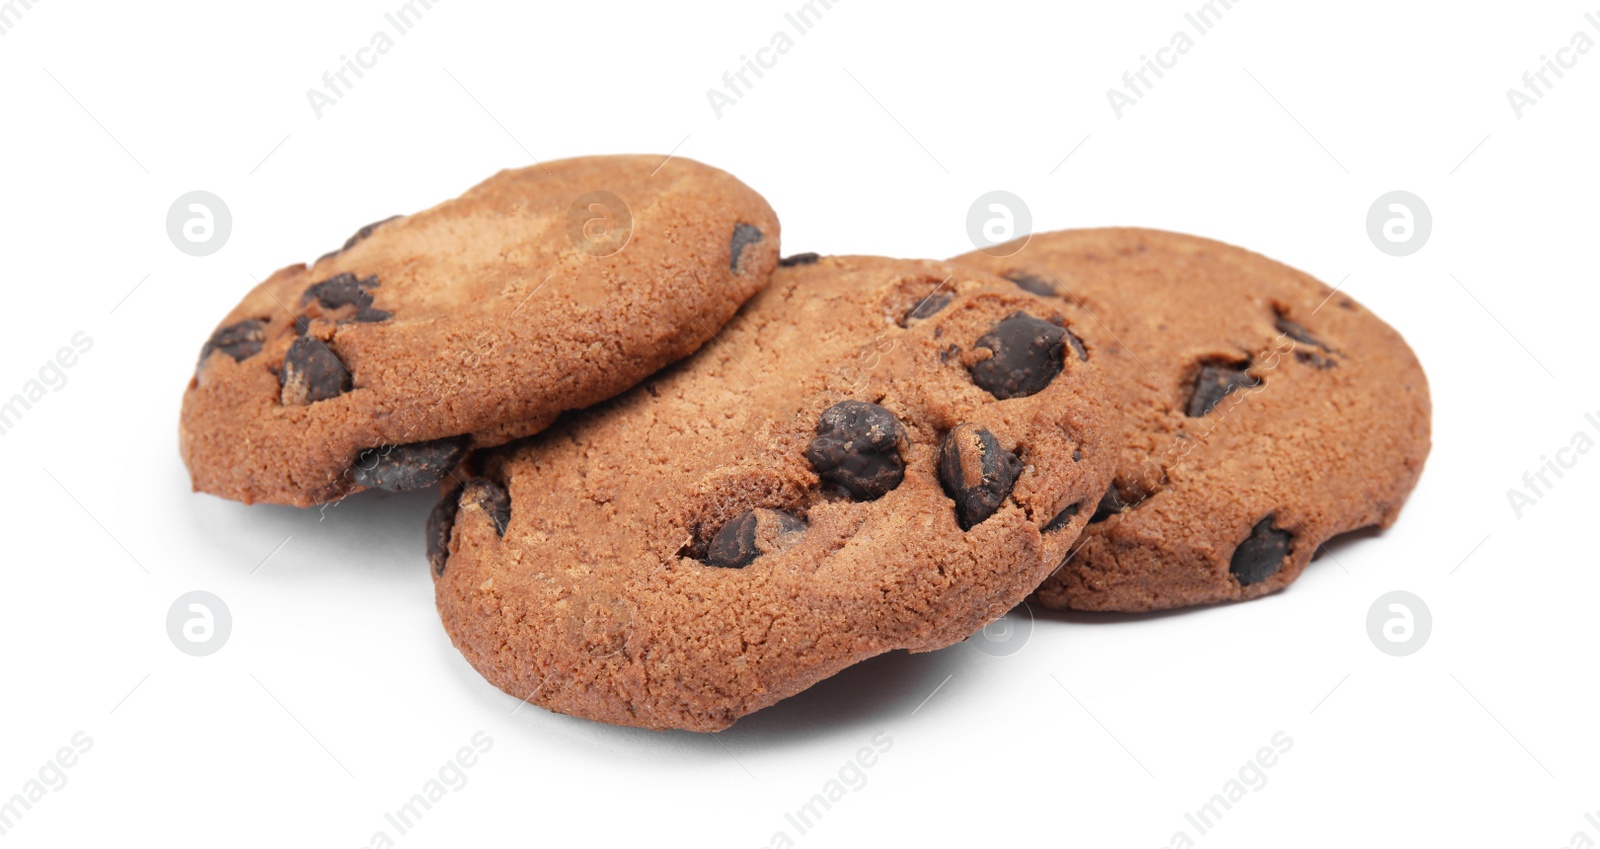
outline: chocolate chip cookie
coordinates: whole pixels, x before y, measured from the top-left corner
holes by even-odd
[[[609,156],[564,160],[499,174],[431,210],[364,226],[340,248],[311,264],[283,268],[250,292],[206,342],[183,402],[179,443],[196,489],[240,501],[314,505],[366,488],[402,490],[436,486],[470,448],[498,444],[542,430],[561,412],[606,399],[702,345],[768,280],[779,255],[779,222],[763,198],[727,173],[681,158]]]
[[[1003,275],[1020,288],[1060,304],[1105,375],[1117,419],[1119,453],[1114,481],[1095,508],[1079,547],[1038,590],[1036,599],[1047,607],[1115,611],[1141,611],[1258,597],[1289,585],[1328,538],[1353,529],[1392,525],[1421,471],[1430,447],[1430,398],[1423,370],[1401,335],[1349,297],[1292,268],[1230,245],[1190,236],[1140,229],[1102,229],[1036,234],[1013,256],[970,253],[953,262]]]
[[[474,477],[450,489],[428,522],[428,544],[441,620],[455,645],[486,679],[515,697],[564,713],[621,725],[713,731],[866,658],[896,649],[931,651],[964,639],[1020,602],[1064,557],[1109,483],[1112,463],[1101,384],[1090,353],[1059,309],[999,278],[934,262],[813,256],[777,269],[772,282],[704,350],[608,403],[573,414],[532,440],[487,452],[472,461]]]

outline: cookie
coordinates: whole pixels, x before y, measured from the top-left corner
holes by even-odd
[[[1117,417],[1119,455],[1113,484],[1099,502],[1078,549],[1037,591],[1036,601],[1054,609],[1142,611],[1253,598],[1282,589],[1297,578],[1325,540],[1345,531],[1392,524],[1418,478],[1430,447],[1430,398],[1423,370],[1402,337],[1355,300],[1292,268],[1236,247],[1192,236],[1141,229],[1061,231],[1033,236],[1012,256],[969,253],[953,262],[1003,275],[1022,289],[1053,300],[1080,326],[1083,343],[1105,374]]]
[[[365,488],[399,490],[435,487],[470,448],[499,444],[540,431],[561,412],[605,400],[698,348],[768,279],[779,255],[779,221],[760,195],[722,171],[681,158],[609,156],[564,160],[500,174],[430,210],[365,226],[340,248],[311,264],[283,268],[244,297],[206,342],[183,402],[179,443],[195,489],[241,501],[313,506]]]
[[[552,710],[611,723],[659,729],[717,730],[863,659],[896,649],[931,651],[964,639],[1020,602],[1065,555],[1111,478],[1100,380],[1057,309],[995,277],[938,263],[861,257],[812,258],[777,269],[770,284],[701,352],[610,402],[572,415],[532,440],[486,453],[466,486],[452,487],[429,521],[428,538],[439,612],[452,642],[482,675],[509,694]]]

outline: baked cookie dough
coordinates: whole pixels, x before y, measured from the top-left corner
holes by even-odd
[[[570,415],[544,434],[476,457],[473,477],[449,490],[429,521],[427,536],[439,613],[452,642],[487,680],[513,696],[561,713],[622,725],[711,732],[858,662],[890,650],[932,651],[966,638],[1023,600],[1065,556],[1109,482],[1113,457],[1098,371],[1059,310],[996,277],[935,262],[811,256],[777,269],[772,282],[702,351],[608,403]]]
[[[1203,238],[1150,230],[1120,228],[1039,233],[1010,257],[974,252],[952,262],[1002,275],[1026,290],[1061,304],[1104,374],[1116,421],[1118,456],[1114,481],[1100,501],[1077,549],[1037,591],[1036,600],[1050,608],[1114,611],[1142,611],[1253,598],[1282,589],[1297,578],[1323,542],[1344,531],[1392,524],[1417,481],[1430,447],[1430,396],[1422,367],[1400,335],[1353,299],[1292,268],[1245,250]]]
[[[206,342],[183,401],[179,444],[195,489],[240,501],[313,506],[365,488],[412,489],[435,486],[471,447],[494,445],[540,431],[562,412],[609,398],[702,345],[768,280],[779,256],[779,221],[761,195],[720,170],[679,157],[603,156],[558,161],[502,173],[430,210],[365,226],[340,249],[311,264],[283,268],[244,297]]]

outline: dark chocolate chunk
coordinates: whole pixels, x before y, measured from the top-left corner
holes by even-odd
[[[1121,498],[1116,486],[1112,484],[1097,505],[1095,512],[1089,520],[1089,525],[1104,521],[1112,516],[1120,513],[1129,506]]]
[[[304,335],[308,330],[311,320],[309,316],[303,315],[295,316],[293,327],[296,335]]]
[[[237,361],[241,361],[260,352],[265,340],[266,321],[258,319],[248,319],[217,329],[203,346],[197,365],[203,365],[213,352],[220,351]]]
[[[742,568],[755,560],[761,553],[756,545],[757,517],[753,511],[746,511],[727,523],[713,538],[708,549],[706,561],[709,565],[725,568]]]
[[[726,524],[713,538],[707,550],[706,564],[723,568],[744,568],[764,553],[759,546],[760,531],[763,523],[774,523],[779,536],[806,531],[808,525],[803,519],[781,511],[758,508],[740,514]]]
[[[381,322],[389,319],[392,315],[390,312],[369,307],[364,307],[359,310],[351,317],[350,321],[366,323],[375,322]]]
[[[426,526],[427,558],[436,576],[444,574],[452,534],[462,502],[475,502],[489,517],[494,524],[497,535],[503,537],[510,519],[510,500],[507,491],[500,484],[485,478],[474,478],[464,485],[455,485],[430,512]]]
[[[909,438],[902,424],[890,411],[878,405],[860,401],[848,400],[833,405],[823,412],[816,427],[816,436],[807,447],[806,455],[819,477],[841,487],[858,500],[875,500],[897,487],[904,478],[905,464],[901,451]]]
[[[1280,313],[1276,318],[1275,325],[1279,332],[1295,341],[1297,345],[1295,356],[1298,361],[1307,363],[1318,369],[1332,368],[1338,364],[1332,349],[1322,342],[1301,325],[1289,319]],[[1308,350],[1297,347],[1302,345],[1321,350]]]
[[[1296,350],[1295,355],[1297,361],[1307,363],[1318,369],[1325,369],[1332,368],[1338,365],[1338,362],[1330,356],[1325,356],[1319,353],[1312,351]]]
[[[281,402],[285,405],[304,405],[336,397],[352,388],[352,374],[323,340],[310,336],[299,336],[291,344],[286,354],[280,374]]]
[[[730,269],[737,269],[743,251],[747,245],[763,240],[763,233],[754,226],[740,221],[735,227],[730,242]]]
[[[1030,396],[1044,389],[1063,369],[1063,354],[1068,334],[1063,328],[1019,311],[1003,320],[977,341],[975,347],[988,349],[993,355],[972,365],[970,371],[974,383],[1001,400]]]
[[[1003,449],[991,432],[975,424],[963,422],[948,434],[941,449],[937,471],[943,489],[955,502],[956,517],[961,528],[968,530],[994,514],[1008,497],[1021,471],[1022,463],[1016,455]]]
[[[347,251],[355,245],[371,236],[374,231],[383,225],[403,217],[398,214],[362,227],[343,244],[339,252]]]
[[[1325,346],[1301,325],[1282,315],[1278,315],[1275,322],[1276,329],[1296,342],[1326,349]]]
[[[901,326],[907,326],[911,321],[926,319],[941,311],[953,301],[953,293],[936,290],[921,300],[909,310],[906,313],[900,322]]]
[[[329,252],[319,257],[318,261],[330,258],[348,250],[355,245],[371,236],[374,231],[383,225],[403,217],[404,216],[396,215],[362,227],[353,235],[338,249]]]
[[[389,491],[408,491],[425,488],[439,483],[455,467],[467,450],[468,439],[465,435],[409,444],[380,446],[363,450],[358,456],[350,471],[353,481],[361,486]]]
[[[1230,571],[1242,586],[1252,584],[1270,577],[1278,571],[1288,551],[1292,537],[1291,532],[1272,527],[1273,516],[1269,514],[1252,528],[1250,536],[1237,546],[1230,563]]]
[[[1068,526],[1080,511],[1081,503],[1073,503],[1065,508],[1047,523],[1041,531],[1048,533]]]
[[[433,508],[428,517],[425,530],[427,559],[435,575],[442,576],[445,570],[453,528],[459,509],[459,502],[464,488],[458,485],[450,490]]]
[[[374,275],[358,279],[354,274],[344,273],[312,285],[302,294],[301,303],[307,304],[314,300],[325,310],[336,310],[352,306],[356,308],[355,312],[342,322],[382,322],[392,317],[390,312],[373,308],[374,298],[369,290],[379,286],[379,279]]]
[[[1005,279],[1014,283],[1020,288],[1033,294],[1043,296],[1053,296],[1057,294],[1057,289],[1052,281],[1044,277],[1025,272],[1012,272],[1005,275]]]
[[[360,285],[360,280],[352,273],[342,273],[333,277],[309,286],[302,295],[300,303],[305,304],[315,300],[328,310],[359,303],[364,295],[370,303],[370,298]]]
[[[353,305],[363,309],[371,306],[373,298],[368,289],[376,287],[380,284],[376,275],[361,279],[350,273],[342,273],[334,277],[312,285],[303,294],[301,300],[302,305],[315,299],[323,308],[331,310]]]
[[[813,252],[805,252],[781,258],[777,264],[781,267],[791,267],[815,264],[820,258],[820,254]]]
[[[1186,415],[1190,417],[1203,417],[1229,394],[1240,388],[1252,388],[1260,385],[1262,381],[1248,373],[1249,363],[1228,363],[1208,362],[1201,365],[1186,406]]]

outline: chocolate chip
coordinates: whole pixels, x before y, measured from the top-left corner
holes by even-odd
[[[503,537],[510,519],[510,498],[504,487],[487,478],[474,478],[466,484],[453,486],[430,512],[426,526],[427,558],[436,575],[442,576],[445,570],[453,528],[463,501],[476,503],[489,517],[494,524],[497,535]]]
[[[747,223],[739,222],[735,227],[730,242],[730,269],[737,269],[743,251],[747,245],[763,240],[763,234],[759,229]]]
[[[890,411],[878,405],[861,401],[847,400],[833,405],[823,412],[816,427],[817,436],[808,445],[806,455],[819,477],[841,487],[860,500],[876,500],[896,487],[903,481],[905,466],[901,451],[909,439],[902,424]]]
[[[1042,530],[1042,532],[1048,533],[1068,526],[1080,511],[1081,503],[1073,503],[1064,509],[1048,522]]]
[[[1230,563],[1230,571],[1241,585],[1249,585],[1264,580],[1277,572],[1288,550],[1292,536],[1290,532],[1273,527],[1273,515],[1268,515],[1253,527],[1249,537],[1237,546]]]
[[[1089,520],[1089,525],[1102,522],[1111,517],[1120,513],[1129,506],[1121,498],[1115,484],[1112,484],[1097,505],[1096,510]]]
[[[974,383],[1001,400],[1030,396],[1044,389],[1063,369],[1063,355],[1068,333],[1061,327],[1018,311],[1003,320],[977,341],[975,347],[988,349],[993,355],[974,364],[969,369]]]
[[[510,496],[505,487],[492,480],[480,477],[469,480],[465,489],[466,498],[476,503],[489,517],[494,524],[497,535],[503,537],[509,523],[511,508]]]
[[[264,344],[267,322],[259,319],[248,319],[217,329],[203,346],[197,365],[203,365],[213,352],[220,351],[237,361],[241,361],[260,352]]]
[[[1325,369],[1332,368],[1338,365],[1337,360],[1312,351],[1296,350],[1295,355],[1297,361],[1307,363],[1318,369]]]
[[[1295,356],[1298,361],[1307,363],[1318,369],[1332,368],[1337,365],[1337,360],[1332,356],[1335,352],[1309,332],[1306,328],[1279,313],[1274,324],[1279,331],[1301,345],[1318,349],[1322,351],[1299,349],[1295,350]]]
[[[725,525],[714,537],[709,546],[706,561],[709,565],[725,568],[742,568],[755,560],[761,553],[756,546],[757,518],[753,511],[746,511]]]
[[[1260,385],[1261,381],[1248,373],[1249,362],[1235,364],[1211,362],[1202,364],[1186,406],[1186,415],[1190,417],[1203,417],[1229,394],[1240,388],[1252,388]]]
[[[389,319],[392,313],[373,308],[374,297],[369,290],[380,285],[378,277],[374,275],[359,279],[351,273],[344,273],[308,287],[300,299],[303,305],[315,301],[325,310],[336,310],[353,306],[357,309],[341,322],[380,322]]]
[[[298,406],[332,398],[352,389],[352,374],[324,341],[310,336],[299,336],[291,344],[286,354],[280,374],[281,390],[280,400],[285,405]]]
[[[403,217],[404,216],[396,215],[367,225],[361,228],[345,242],[339,250],[340,252],[347,251],[355,245],[371,236],[374,231],[383,225]]]
[[[331,256],[337,256],[354,247],[357,241],[364,241],[373,234],[373,230],[379,229],[383,225],[406,216],[390,216],[380,221],[374,221],[359,230],[355,230],[355,235],[347,239],[338,251],[330,251],[317,257],[317,262],[321,262]]]
[[[953,294],[941,291],[936,291],[923,298],[906,313],[900,323],[903,327],[915,320],[927,319],[941,311],[953,301]]]
[[[455,467],[467,449],[468,439],[464,435],[401,445],[380,446],[363,450],[351,468],[351,475],[354,482],[361,486],[389,491],[408,491],[425,488],[438,483]]]
[[[453,528],[459,509],[459,501],[464,488],[459,485],[450,490],[431,510],[427,520],[425,529],[427,559],[436,576],[443,576],[448,556],[448,550]]]
[[[962,423],[948,434],[941,449],[937,471],[943,490],[954,500],[957,520],[963,530],[968,530],[994,514],[1009,495],[1023,467],[1016,455],[1003,449],[990,431],[972,423]]]
[[[304,335],[307,331],[310,325],[311,320],[309,316],[303,315],[295,316],[293,327],[296,335]]]
[[[1276,317],[1275,325],[1279,332],[1302,344],[1306,344],[1321,348],[1326,347],[1301,325],[1280,314]]]
[[[334,277],[312,285],[302,294],[301,303],[306,304],[315,299],[324,309],[333,310],[352,305],[362,308],[370,307],[373,302],[373,296],[366,290],[379,286],[379,281],[375,275],[360,280],[352,273],[342,273]]]
[[[760,546],[763,527],[767,527],[779,537],[807,530],[807,524],[803,519],[781,511],[758,508],[740,514],[726,524],[713,538],[708,548],[706,559],[708,565],[724,568],[743,568],[765,553]]]
[[[1054,284],[1045,278],[1026,272],[1013,272],[1005,275],[1005,278],[1024,290],[1036,295],[1047,296],[1053,296],[1057,294],[1057,290]]]
[[[327,253],[319,257],[318,261],[332,257],[350,249],[358,243],[370,237],[374,231],[383,225],[403,217],[404,216],[396,215],[362,227],[353,235],[338,249]]]
[[[363,307],[354,314],[350,320],[354,322],[369,323],[381,322],[389,319],[392,315],[390,312],[368,307]]]
[[[813,252],[805,252],[786,257],[780,259],[778,263],[779,267],[791,267],[814,264],[820,260],[820,254]]]

